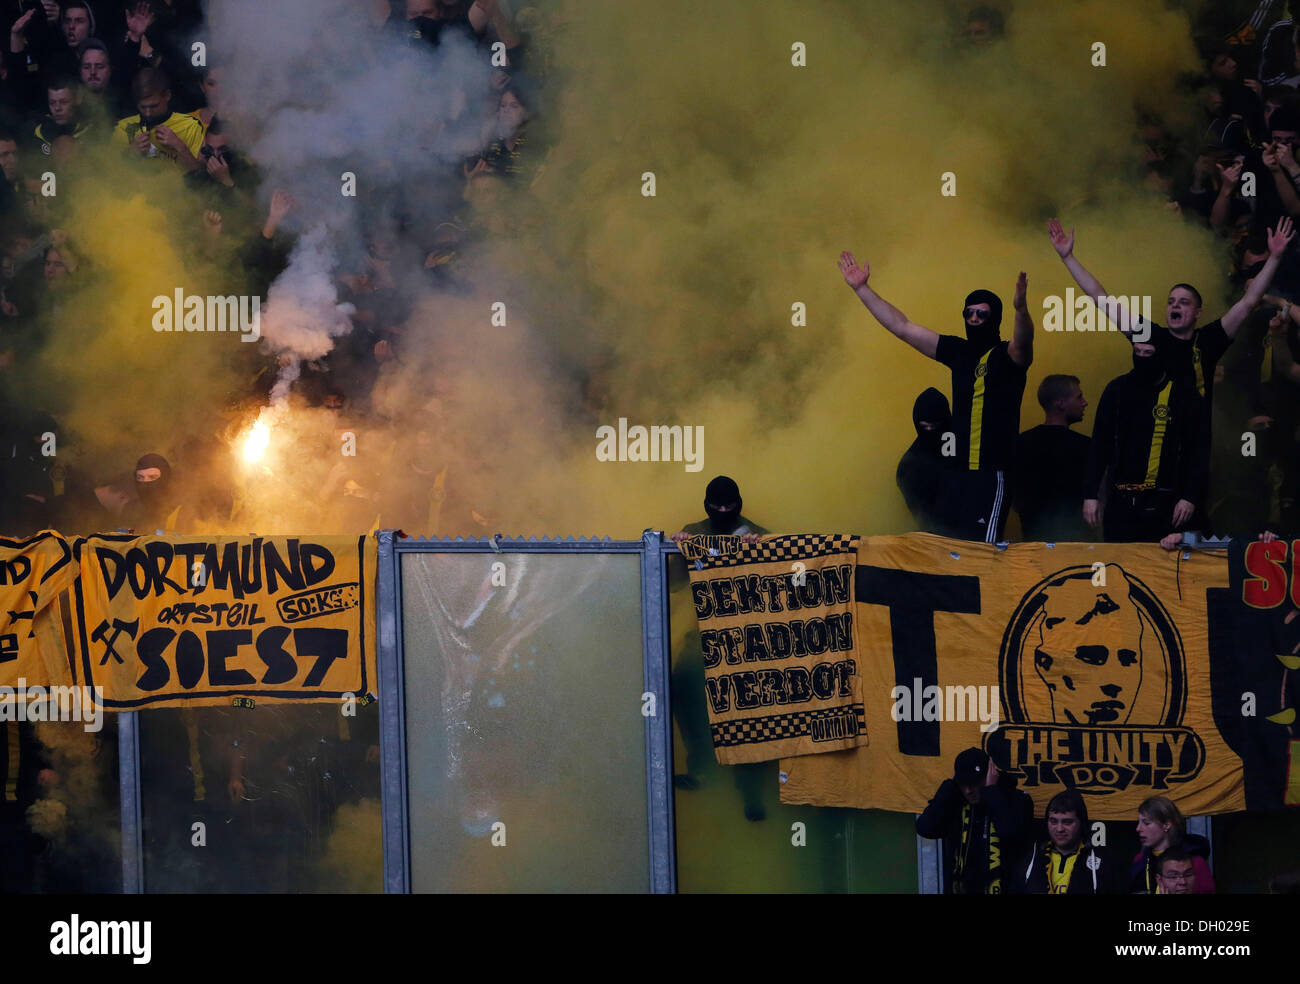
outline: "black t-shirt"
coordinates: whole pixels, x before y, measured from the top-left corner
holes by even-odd
[[[1024,539],[1033,541],[1064,542],[1086,541],[1091,539],[1082,518],[1085,478],[1091,443],[1090,438],[1061,425],[1042,424],[1023,433],[1018,437],[1013,502],[1021,518]]]
[[[1006,470],[1012,465],[1019,428],[1021,400],[1026,382],[1026,370],[1015,363],[1009,355],[1009,341],[998,342],[991,350],[977,351],[968,340],[950,335],[942,335],[939,340],[935,358],[950,369],[952,378],[953,424],[957,447],[956,462],[969,470]],[[971,446],[973,409],[978,418],[979,446],[977,460],[972,462]]]
[[[1151,340],[1170,375],[1176,379],[1184,379],[1192,383],[1208,404],[1212,402],[1215,368],[1220,358],[1233,341],[1225,332],[1221,320],[1217,319],[1204,327],[1195,329],[1189,338],[1183,339],[1174,336],[1166,326],[1152,323]]]

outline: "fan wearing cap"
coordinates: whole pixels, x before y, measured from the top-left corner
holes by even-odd
[[[1018,789],[1015,778],[1000,772],[987,754],[976,746],[962,751],[955,760],[953,777],[944,781],[914,825],[919,836],[931,839],[942,838],[944,850],[945,891],[952,894],[1001,894],[1007,868],[1021,853],[1032,823],[1033,807],[1030,797]]]
[[[1021,400],[1033,354],[1034,325],[1027,308],[1027,275],[1019,273],[1013,303],[1015,322],[1011,341],[1001,341],[1002,301],[990,290],[974,290],[966,298],[962,311],[966,336],[942,335],[915,323],[869,287],[870,264],[859,266],[852,253],[842,252],[838,265],[845,280],[880,324],[921,353],[947,366],[951,372],[953,448],[957,473],[953,477],[954,494],[943,497],[940,517],[954,536],[991,543],[1001,540],[1009,508],[1008,482],[1019,430]]]

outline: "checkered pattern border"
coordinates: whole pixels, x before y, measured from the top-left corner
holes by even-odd
[[[753,544],[742,544],[738,550],[730,554],[700,557],[698,563],[702,569],[708,569],[777,561],[796,561],[855,551],[861,541],[859,537],[846,535],[795,534],[770,537]]]
[[[857,722],[856,736],[866,733],[864,704],[853,704],[829,709],[813,710],[720,722],[711,725],[713,743],[715,748],[801,738],[813,736],[813,722],[840,719],[851,713]],[[812,740],[840,740],[853,735],[836,734],[832,737]]]

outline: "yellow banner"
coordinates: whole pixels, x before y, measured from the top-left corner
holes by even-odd
[[[782,760],[782,801],[919,813],[953,770],[954,759],[964,748],[979,746],[1032,797],[1040,816],[1051,796],[1069,786],[1083,794],[1094,819],[1133,819],[1142,800],[1156,793],[1171,798],[1187,816],[1245,809],[1242,762],[1221,736],[1212,705],[1210,614],[1229,602],[1227,557],[1197,552],[1167,552],[1153,544],[1013,544],[1006,548],[921,534],[864,539],[858,553],[855,589],[868,748]],[[1242,711],[1239,695],[1220,701],[1220,714]],[[1220,646],[1231,644],[1231,630],[1212,633]]]
[[[721,764],[749,763],[867,744],[852,597],[853,569],[856,559],[857,538],[819,535],[768,536],[755,543],[743,543],[740,538],[704,535],[680,544],[690,568],[692,595],[699,626],[705,669],[706,698],[715,754]]]
[[[81,574],[75,588],[78,675],[82,684],[103,687],[105,708],[119,710],[159,706],[211,706],[236,703],[336,701],[349,693],[362,700],[376,691],[374,598],[375,546],[371,537],[153,537],[97,536],[78,540],[75,547]]]
[[[54,602],[77,578],[79,570],[73,558],[71,545],[57,532],[45,531],[25,540],[0,538],[0,687],[11,688],[65,686],[71,683],[70,665]]]

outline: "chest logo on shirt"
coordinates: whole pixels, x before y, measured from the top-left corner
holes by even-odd
[[[1133,788],[1163,791],[1197,776],[1205,763],[1205,746],[1195,731],[1182,726],[1187,692],[1185,661],[1180,635],[1165,607],[1146,584],[1113,562],[1100,580],[1091,566],[1068,567],[1050,575],[1023,595],[1004,636],[998,663],[1006,722],[989,737],[986,748],[1003,770],[1020,780],[1022,787],[1061,786],[1100,796]]]
[[[1157,421],[1167,421],[1171,419],[1172,415],[1170,407],[1167,405],[1158,403],[1153,407],[1152,416]]]
[[[988,374],[989,369],[987,361],[981,361],[976,364],[974,371],[975,378],[982,378]]]

